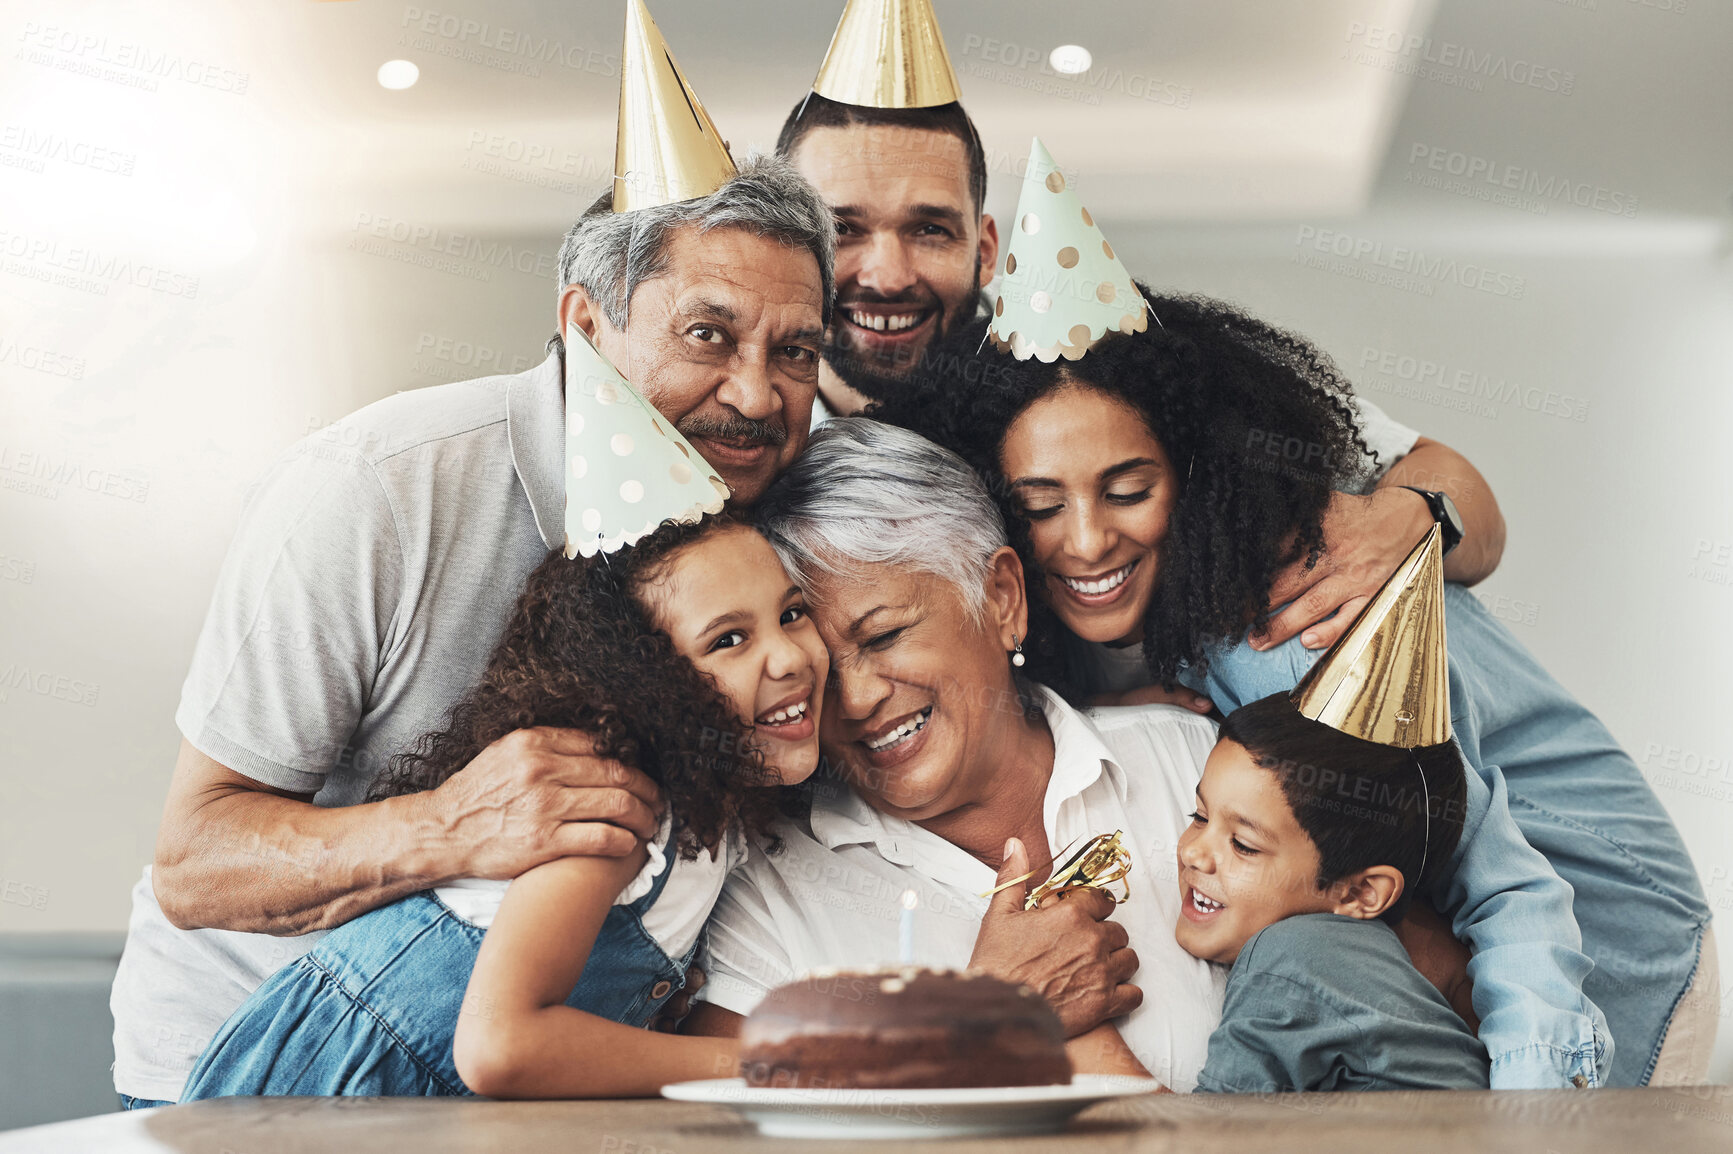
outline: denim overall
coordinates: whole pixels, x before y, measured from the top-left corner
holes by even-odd
[[[310,952],[273,975],[223,1024],[189,1077],[181,1101],[237,1095],[364,1096],[470,1096],[453,1063],[453,1042],[465,992],[485,930],[462,920],[427,890],[354,919],[325,936]],[[671,860],[642,899],[610,910],[567,1006],[643,1028],[682,985],[697,944],[681,958],[670,958],[646,930],[641,919],[659,897],[678,862]]]

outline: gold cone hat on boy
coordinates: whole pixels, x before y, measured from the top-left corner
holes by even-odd
[[[667,521],[690,523],[721,510],[730,490],[705,460],[663,416],[646,403],[575,325],[567,324],[565,339],[566,469],[565,555],[590,557],[636,543]]]
[[[1451,738],[1441,534],[1436,524],[1400,565],[1344,635],[1308,673],[1293,692],[1292,701],[1303,715],[1363,740],[1406,749],[1442,744]]]
[[[628,0],[621,78],[613,188],[613,210],[617,213],[699,198],[714,192],[736,174],[736,167],[711,118],[679,68],[663,36],[641,0]]]
[[[848,0],[824,61],[813,84],[813,91],[829,100],[859,106],[891,109],[932,107],[960,101],[960,90],[930,0]]]
[[[1011,223],[1000,291],[988,329],[994,346],[1020,360],[1077,360],[1110,330],[1129,334],[1146,330],[1148,306],[1125,268],[1038,137],[1033,142],[1015,219]]]

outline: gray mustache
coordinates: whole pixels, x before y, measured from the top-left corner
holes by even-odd
[[[702,437],[721,439],[753,441],[778,446],[783,445],[787,439],[787,430],[780,420],[763,421],[741,417],[723,418],[693,415],[675,426],[687,438]]]

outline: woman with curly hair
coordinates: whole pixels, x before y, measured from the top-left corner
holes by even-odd
[[[417,894],[348,922],[267,981],[222,1027],[190,1076],[182,1101],[226,1095],[485,1095],[495,1097],[611,1097],[652,1094],[668,1082],[711,1076],[732,1063],[732,1042],[672,1036],[643,1029],[681,985],[726,874],[744,857],[745,833],[762,833],[778,810],[778,787],[802,782],[818,765],[816,720],[829,662],[799,592],[761,534],[729,513],[688,524],[666,523],[633,546],[570,561],[557,550],[532,572],[480,683],[454,708],[446,725],[395,760],[373,789],[373,799],[435,788],[486,748],[520,730],[543,726],[587,732],[598,754],[638,768],[658,783],[669,806],[661,836],[626,859],[571,857],[548,862],[509,882],[472,879]]]
[[[999,500],[1033,589],[1027,673],[1072,697],[1100,704],[1153,699],[1152,687],[1185,686],[1227,711],[1293,687],[1321,655],[1295,638],[1261,651],[1250,639],[1277,608],[1271,593],[1284,566],[1316,559],[1324,546],[1323,519],[1332,491],[1360,487],[1365,454],[1349,408],[1350,387],[1316,346],[1217,301],[1155,294],[1140,286],[1154,313],[1144,333],[1108,333],[1077,360],[1021,361],[983,344],[981,326],[957,336],[965,355],[930,358],[957,371],[924,392],[922,401],[874,414],[910,427],[955,450],[983,473]],[[1475,905],[1446,890],[1431,895],[1476,950],[1467,967],[1492,1060],[1493,1088],[1660,1083],[1702,1076],[1708,1051],[1690,1041],[1713,1016],[1713,956],[1709,909],[1684,842],[1637,767],[1599,720],[1559,685],[1465,588],[1445,585],[1454,724],[1477,790],[1486,789],[1575,893],[1556,935],[1504,918],[1473,924]],[[1594,1021],[1603,1010],[1617,1053]],[[1677,1015],[1679,1044],[1662,1053]]]

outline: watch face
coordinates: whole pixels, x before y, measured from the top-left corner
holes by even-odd
[[[1448,493],[1439,491],[1436,495],[1439,499],[1447,517],[1459,538],[1464,532],[1464,522],[1455,503]]]

